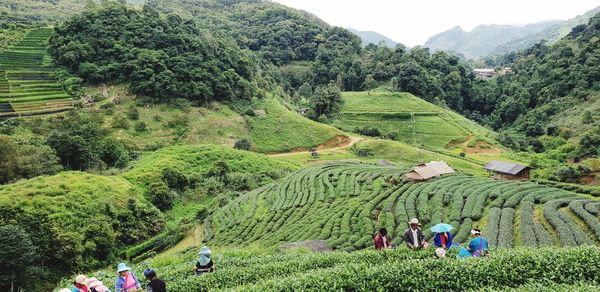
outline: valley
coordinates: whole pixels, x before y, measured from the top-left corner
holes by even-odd
[[[551,44],[538,43],[496,58],[471,61],[453,52],[401,45],[364,44],[356,33],[330,25],[313,14],[270,1],[253,0],[63,1],[11,1],[0,5],[0,245],[8,248],[0,253],[0,291],[53,291],[72,286],[77,273],[96,278],[113,290],[117,264],[125,262],[147,290],[143,270],[153,268],[171,291],[464,291],[593,291],[599,288],[600,200],[600,139],[598,74],[600,15],[592,15]],[[449,223],[453,244],[441,260],[432,249],[409,250],[404,235],[414,217],[419,221],[425,241],[434,244],[433,225]],[[475,230],[480,230],[489,247],[489,258],[459,259],[460,248],[468,247]],[[210,247],[217,270],[200,276],[192,274],[201,246]],[[506,75],[482,79],[473,72],[477,62],[512,68]],[[374,235],[384,227],[394,248],[373,251]],[[441,174],[429,162],[437,162],[450,170]],[[490,163],[511,166],[506,170],[492,169]],[[520,36],[533,41],[533,33]]]

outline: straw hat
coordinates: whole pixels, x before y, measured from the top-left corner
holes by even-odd
[[[77,277],[76,275],[75,281],[76,283],[85,285],[86,284],[86,280],[89,279],[84,275],[78,275]]]
[[[60,292],[72,292],[72,290],[67,288],[63,288],[58,291]]]
[[[417,225],[421,225],[418,220],[417,218],[412,218],[409,222],[410,225],[416,224]]]

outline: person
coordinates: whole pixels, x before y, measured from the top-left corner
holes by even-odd
[[[470,242],[468,246],[468,250],[472,255],[474,257],[479,257],[486,256],[488,253],[488,240],[481,236],[481,230],[477,229],[472,229],[471,234],[473,238]]]
[[[89,288],[85,285],[86,282],[88,278],[84,275],[77,275],[73,284],[74,285],[72,289],[70,290],[73,292],[90,292]]]
[[[410,249],[414,249],[427,248],[428,244],[425,240],[421,229],[420,224],[417,218],[412,218],[409,222],[410,227],[405,231],[404,236],[404,240],[406,244]]]
[[[215,266],[211,258],[211,251],[207,246],[203,246],[200,250],[199,253],[199,257],[197,261],[195,266],[194,271],[196,275],[200,275],[204,273],[214,272],[215,270]]]
[[[452,236],[450,232],[446,232],[442,233],[435,233],[433,240],[434,240],[434,246],[437,248],[449,249],[452,245]]]
[[[392,248],[391,239],[388,235],[387,230],[386,228],[382,228],[375,234],[374,239],[375,249],[378,250],[390,248]]]
[[[110,290],[100,281],[96,278],[93,277],[88,279],[87,278],[86,285],[90,290],[90,292],[110,292]]]
[[[141,286],[137,278],[132,271],[130,273],[130,268],[124,263],[119,263],[117,267],[117,271],[119,275],[116,281],[115,290],[117,292],[128,292],[140,290]]]
[[[153,269],[146,268],[143,273],[145,278],[149,281],[146,292],[165,292],[167,291],[166,287],[166,283],[158,278],[156,273]]]

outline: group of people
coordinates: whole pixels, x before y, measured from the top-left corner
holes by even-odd
[[[163,280],[159,279],[155,270],[148,268],[143,271],[143,275],[148,282],[144,291],[140,282],[131,269],[126,263],[118,263],[117,268],[118,277],[115,282],[115,292],[132,292],[136,291],[157,292],[167,292],[166,284]],[[101,281],[94,277],[90,278],[84,275],[78,275],[75,279],[71,288],[63,288],[58,292],[111,292],[107,286]],[[194,275],[201,275],[205,273],[214,272],[216,269],[211,256],[212,252],[208,247],[204,246],[199,250],[199,256],[194,268]]]
[[[403,238],[405,244],[410,250],[425,249],[430,245],[424,237],[421,225],[416,217],[409,221],[409,228],[405,230]],[[471,232],[472,238],[467,247],[465,248],[461,247],[458,254],[458,258],[469,257],[479,257],[487,255],[488,251],[488,242],[481,234],[481,230],[477,229],[472,229]],[[451,248],[458,247],[453,242],[452,234],[448,231],[443,232],[434,232],[433,243],[435,250],[435,255],[440,258],[446,257],[446,251]],[[375,249],[378,250],[397,247],[392,242],[392,240],[388,234],[386,228],[382,228],[374,235],[374,241]]]

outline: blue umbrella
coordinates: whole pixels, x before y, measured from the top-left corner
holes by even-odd
[[[431,231],[435,233],[443,233],[451,231],[453,228],[453,226],[448,224],[443,223],[439,223],[431,227]]]

